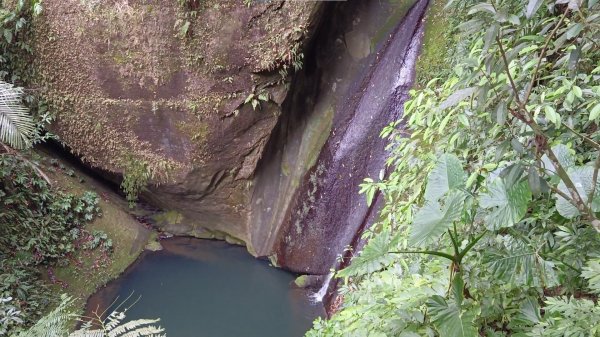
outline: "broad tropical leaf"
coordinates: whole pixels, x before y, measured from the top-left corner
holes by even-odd
[[[528,321],[534,323],[538,323],[541,319],[539,304],[536,298],[528,297],[521,305],[520,309],[520,313],[523,318]]]
[[[592,190],[593,176],[594,167],[588,166],[584,166],[582,167],[572,167],[567,169],[567,173],[584,202],[588,202],[588,196]],[[556,208],[560,215],[568,219],[572,219],[580,214],[579,210],[567,200],[560,195],[556,195],[557,199],[556,204]],[[592,205],[592,209],[596,212],[600,211],[600,183],[597,182]],[[563,180],[558,184],[558,189],[570,197],[570,192]]]
[[[15,87],[11,84],[0,81],[0,142],[4,142],[17,149],[22,149],[30,146],[30,141],[35,129],[35,125],[27,109],[23,106],[21,101],[22,97],[22,89]]]
[[[543,284],[547,286],[555,283],[555,276],[552,268],[552,264],[542,259],[536,252],[534,248],[521,241],[506,237],[500,248],[493,247],[486,250],[483,261],[496,278],[505,282],[515,284],[538,285]]]
[[[399,234],[392,238],[389,230],[385,230],[369,240],[369,241],[359,255],[353,258],[352,263],[346,268],[338,272],[336,276],[343,277],[347,277],[367,274],[375,272],[391,264],[394,260],[394,256],[387,253],[396,246],[400,238]]]
[[[430,201],[415,214],[410,239],[411,244],[415,245],[419,245],[425,242],[437,239],[440,236],[452,225],[452,223],[460,218],[463,212],[463,207],[466,195],[461,191],[453,191],[445,198],[443,207],[438,201]]]
[[[476,328],[474,325],[475,313],[471,310],[465,310],[452,301],[447,302],[444,298],[438,295],[434,295],[428,300],[427,305],[432,321],[436,327],[441,336],[448,337],[475,337],[479,336]]]
[[[560,144],[552,147],[552,151],[556,156],[559,162],[566,170],[570,168],[575,166],[575,158],[570,149],[566,145]],[[544,170],[550,175],[555,175],[557,171],[554,165],[550,160],[546,154],[542,158],[542,162]]]
[[[526,16],[528,19],[532,17],[535,13],[539,9],[543,2],[543,0],[529,0],[526,9]]]
[[[465,182],[466,176],[460,161],[456,156],[449,154],[443,154],[440,158],[428,176],[427,184],[425,192],[425,199],[429,201],[436,201],[450,190],[459,188],[463,186]]]
[[[527,181],[523,181],[515,183],[510,186],[507,185],[504,179],[497,178],[489,185],[487,193],[481,196],[480,201],[480,206],[491,211],[485,218],[486,224],[489,229],[494,230],[512,226],[523,218],[527,211],[528,204],[531,199],[532,195]]]

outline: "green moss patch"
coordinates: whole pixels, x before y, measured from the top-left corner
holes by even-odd
[[[450,14],[444,8],[446,1],[434,0],[429,7],[426,19],[425,31],[421,53],[416,66],[417,82],[418,85],[424,85],[430,78],[442,76],[447,69],[447,62],[448,52],[451,48],[452,41],[448,33],[448,27],[450,19]]]
[[[56,292],[63,292],[75,297],[77,307],[83,309],[86,299],[100,287],[121,274],[129,265],[133,263],[149,241],[151,232],[134,219],[126,210],[127,204],[122,198],[90,177],[63,161],[53,160],[54,165],[44,165],[42,168],[53,182],[53,186],[66,192],[79,195],[86,191],[95,191],[99,196],[102,215],[86,226],[87,231],[103,231],[112,242],[112,253],[107,253],[101,249],[87,250],[79,250],[66,261],[68,265],[54,268],[54,275],[58,283],[53,285]],[[51,160],[44,154],[46,164]]]

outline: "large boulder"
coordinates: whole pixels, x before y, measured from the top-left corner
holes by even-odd
[[[256,2],[246,5],[242,1],[204,0],[49,0],[44,2],[44,15],[36,22],[34,47],[37,82],[57,118],[52,129],[68,147],[90,165],[107,171],[131,176],[149,174],[151,187],[145,197],[163,209],[176,213],[176,225],[169,229],[182,234],[207,235],[202,228],[221,231],[245,241],[249,238],[246,223],[253,174],[264,147],[281,113],[281,104],[286,95],[288,76],[301,61],[301,46],[316,15],[317,2]]]

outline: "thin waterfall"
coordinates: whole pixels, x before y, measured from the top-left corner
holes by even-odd
[[[322,285],[319,290],[315,293],[311,295],[311,299],[316,303],[318,303],[322,302],[329,288],[330,283],[334,274],[334,272],[330,272],[326,277]]]

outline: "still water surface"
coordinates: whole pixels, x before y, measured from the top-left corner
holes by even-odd
[[[269,266],[268,262],[258,260],[249,255],[245,249],[222,242],[185,238],[174,238],[161,241],[165,250],[154,252],[147,252],[119,278],[92,296],[88,302],[88,315],[98,308],[102,310],[117,298],[119,302],[133,294],[128,302],[141,296],[139,300],[127,313],[127,319],[150,318],[161,318],[160,326],[166,328],[167,337],[300,337],[311,327],[313,319],[325,313],[322,305],[312,303],[305,291],[291,287],[295,275]]]

